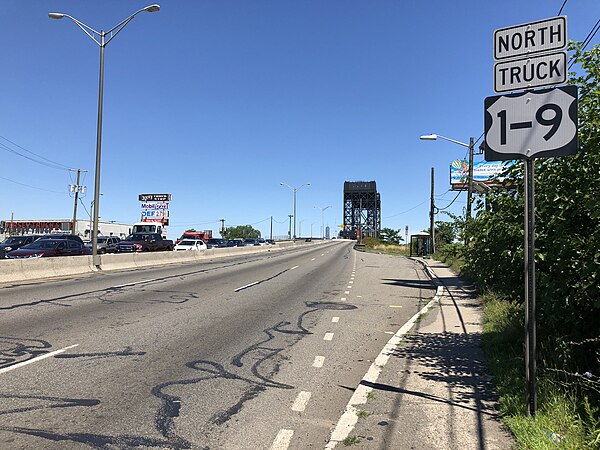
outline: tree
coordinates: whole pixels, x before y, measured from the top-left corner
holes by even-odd
[[[401,230],[394,230],[390,228],[381,228],[379,235],[380,240],[386,243],[394,244],[398,245],[403,239],[401,236]]]
[[[261,236],[261,232],[255,229],[250,225],[243,225],[241,226],[231,227],[221,232],[222,237],[226,239],[243,238],[241,239],[250,238],[257,238]]]
[[[449,244],[453,243],[456,237],[457,231],[457,226],[456,222],[436,221],[435,236],[436,246],[442,245]]]

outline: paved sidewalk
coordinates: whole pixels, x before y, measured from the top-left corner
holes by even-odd
[[[356,406],[358,421],[344,442],[338,444],[338,448],[375,449],[383,450],[394,449],[509,449],[513,447],[513,439],[500,423],[492,378],[486,373],[483,351],[481,347],[482,309],[471,288],[444,264],[430,260],[421,260],[435,275],[434,282],[439,284],[437,298],[428,313],[418,321],[401,343],[391,350],[389,359],[375,383],[363,380],[360,384],[372,387],[365,404]]]

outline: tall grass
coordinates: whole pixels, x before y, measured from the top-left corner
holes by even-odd
[[[598,410],[591,407],[587,396],[577,396],[577,391],[566,389],[551,372],[540,370],[537,383],[538,406],[535,417],[527,417],[526,412],[526,385],[524,377],[524,329],[523,325],[524,315],[523,305],[501,297],[491,292],[486,292],[482,297],[484,304],[483,342],[488,367],[494,377],[502,416],[515,437],[518,448],[535,450],[558,449],[600,449],[600,429],[598,421]]]

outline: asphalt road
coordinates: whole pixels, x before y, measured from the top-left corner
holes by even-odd
[[[292,449],[323,448],[357,384],[390,336],[435,294],[419,265],[405,258],[357,253],[349,242],[340,241],[278,253],[245,256],[140,270],[107,273],[19,285],[0,285],[0,449],[127,449],[131,448],[206,449]]]

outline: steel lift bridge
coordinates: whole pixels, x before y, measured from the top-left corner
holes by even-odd
[[[362,181],[356,182],[344,181],[344,207],[343,228],[341,234],[343,238],[356,239],[360,240],[365,237],[378,237],[381,229],[381,206],[380,195],[377,191],[375,181],[370,181],[366,182]]]

